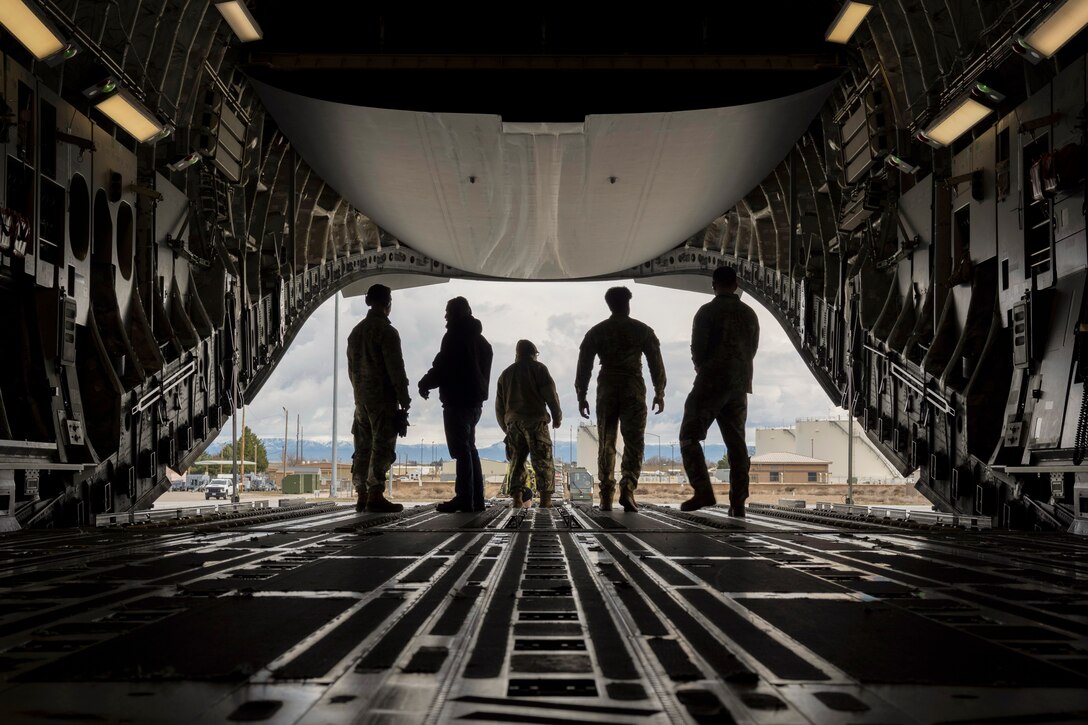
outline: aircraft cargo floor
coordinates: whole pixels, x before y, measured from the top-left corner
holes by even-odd
[[[746,520],[731,519],[721,507],[684,515],[674,508],[646,505],[639,514],[604,513],[581,506],[515,511],[497,504],[478,514],[439,514],[421,505],[398,515],[370,515],[325,505],[209,519],[191,519],[103,529],[26,531],[0,538],[0,717],[5,721],[252,722],[783,723],[1074,722],[1088,720],[1088,541],[1069,536],[899,525],[773,508],[751,509]]]

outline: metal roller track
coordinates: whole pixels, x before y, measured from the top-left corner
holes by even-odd
[[[1025,537],[1007,532],[912,528],[811,517],[801,520],[753,511],[741,521],[714,507],[694,514],[648,505],[638,515],[576,508],[518,510],[495,506],[479,514],[443,515],[421,506],[390,517],[323,508],[282,520],[60,532],[27,532],[0,541],[0,708],[6,721],[69,720],[336,722],[750,722],[755,723],[997,721],[1088,718],[1088,543],[1063,535]]]

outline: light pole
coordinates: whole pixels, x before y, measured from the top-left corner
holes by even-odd
[[[337,292],[334,297],[334,314],[333,387],[332,432],[332,466],[329,498],[336,498],[338,483],[338,477],[337,466],[338,462],[337,451],[337,397],[338,391],[337,384],[339,355],[338,346],[339,298],[341,293]]]
[[[282,453],[283,467],[281,473],[281,488],[282,490],[283,480],[287,474],[287,450],[288,428],[289,417],[287,407],[281,406],[285,415],[285,428]]]

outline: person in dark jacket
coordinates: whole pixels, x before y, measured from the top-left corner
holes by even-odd
[[[447,302],[446,313],[447,329],[431,368],[419,382],[419,395],[426,400],[431,389],[438,388],[443,410],[443,420],[448,449],[456,464],[455,497],[437,505],[439,512],[480,511],[484,510],[484,490],[482,469],[475,441],[475,429],[481,417],[482,403],[488,399],[493,350],[482,334],[482,323],[473,317],[469,302],[463,297],[455,297]]]

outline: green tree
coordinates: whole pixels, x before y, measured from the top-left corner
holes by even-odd
[[[723,454],[721,458],[717,463],[717,469],[726,469],[730,468],[729,462],[727,454]]]
[[[268,470],[268,461],[266,447],[247,425],[243,430],[244,448],[238,452],[244,453],[244,460],[256,461],[256,468],[259,473]],[[218,457],[224,460],[230,460],[233,455],[233,446],[229,443],[223,446]]]

